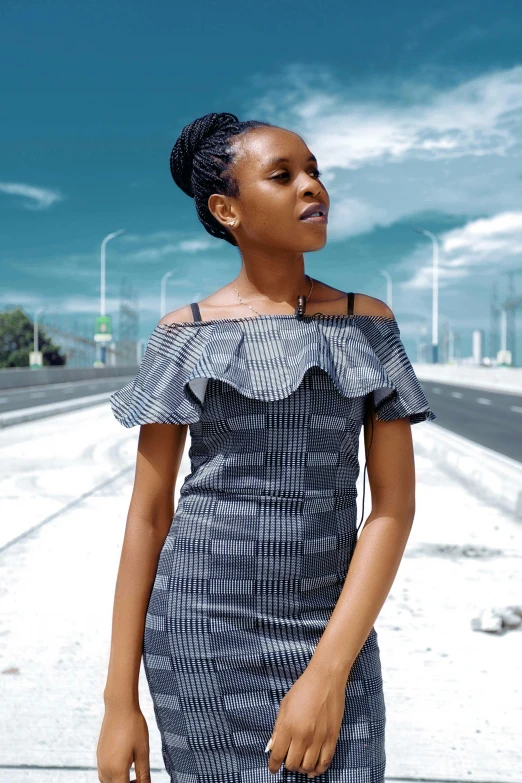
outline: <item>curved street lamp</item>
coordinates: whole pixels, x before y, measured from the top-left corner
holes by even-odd
[[[112,239],[126,232],[124,228],[115,232],[108,234],[103,240],[101,244],[101,273],[100,296],[100,316],[106,316],[106,311],[105,292],[106,288],[105,284],[106,268],[106,244]],[[106,348],[103,342],[100,345],[100,360],[104,366],[105,363],[105,352]]]
[[[433,275],[432,278],[432,359],[433,363],[438,363],[438,271],[439,267],[438,262],[438,239],[433,233],[419,226],[414,226],[414,230],[429,237],[432,241],[432,251],[433,249],[432,264]]]
[[[161,280],[160,291],[160,319],[165,315],[166,307],[166,284],[167,280],[173,273],[173,271],[167,271],[163,276]]]
[[[43,364],[43,359],[41,355],[39,355],[38,346],[39,341],[38,338],[38,314],[45,309],[45,306],[40,306],[35,312],[34,316],[33,325],[33,354],[30,358],[30,368],[39,368],[43,365],[40,362],[41,360]]]

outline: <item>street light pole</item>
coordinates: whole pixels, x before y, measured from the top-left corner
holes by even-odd
[[[437,237],[431,232],[419,226],[415,226],[414,230],[427,236],[432,240],[432,248],[433,252],[432,269],[433,273],[432,280],[432,363],[438,363],[438,275],[439,267],[438,258],[439,254],[438,241]]]
[[[41,306],[35,311],[34,318],[33,341],[33,351],[36,353],[38,350],[38,322],[37,317],[40,312],[45,309],[45,306]]]
[[[106,245],[110,240],[119,235],[125,233],[124,229],[106,235],[101,244],[101,274],[100,297],[100,316],[106,316],[105,308],[106,310],[105,293],[106,287],[105,283],[106,271]],[[106,348],[103,342],[100,345],[100,359],[103,364],[105,364],[105,352]]]
[[[143,357],[143,350],[144,342],[145,342],[143,338],[140,338],[137,342],[137,347],[136,364],[139,366]]]
[[[166,307],[166,284],[167,280],[173,273],[173,271],[169,271],[164,274],[161,280],[160,291],[160,319],[165,315]]]
[[[392,310],[392,282],[391,275],[385,270],[380,270],[380,272],[385,278],[387,282],[387,287],[386,302],[388,306]]]

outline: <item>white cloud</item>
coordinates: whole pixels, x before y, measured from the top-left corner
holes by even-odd
[[[498,214],[488,218],[482,218],[470,221],[463,226],[443,233],[439,236],[439,285],[442,289],[458,280],[492,270],[499,273],[512,268],[514,259],[519,258],[522,253],[522,211],[512,211]],[[432,288],[432,243],[427,238],[425,243],[418,245],[413,253],[399,265],[410,274],[410,278],[400,286],[405,290],[423,290]]]
[[[58,202],[63,201],[65,197],[57,190],[19,183],[7,182],[0,182],[0,192],[4,193],[7,195],[21,196],[27,200],[22,202],[22,206],[27,209],[38,210],[46,209]]]
[[[219,240],[210,238],[187,237],[186,232],[164,231],[159,231],[144,235],[136,234],[123,235],[126,242],[132,245],[147,245],[141,249],[125,254],[125,258],[130,261],[157,261],[172,255],[203,252],[218,246]]]
[[[140,234],[129,232],[121,236],[121,242],[136,244],[143,243],[152,243],[162,241],[167,241],[172,242],[180,238],[180,232],[163,230],[165,231],[158,231],[146,234]]]
[[[156,261],[173,254],[177,253],[179,249],[178,245],[169,243],[155,248],[151,247],[147,248],[127,254],[126,257],[128,260],[139,261]]]
[[[372,230],[378,220],[386,222],[387,216],[386,209],[373,206],[368,203],[356,198],[345,197],[337,199],[335,204],[335,208],[332,207],[328,220],[328,235],[330,239],[334,239],[338,237],[344,237],[348,234],[357,234]]]
[[[328,238],[337,241],[382,226],[388,226],[413,214],[430,210],[453,214],[492,214],[511,210],[519,203],[521,186],[522,124],[522,66],[489,72],[446,88],[433,88],[430,84],[412,80],[392,83],[391,79],[345,87],[336,83],[334,75],[325,69],[311,77],[307,67],[294,65],[283,70],[274,88],[257,79],[265,93],[248,107],[248,115],[270,121],[299,133],[317,157],[331,199]]]
[[[28,293],[20,289],[4,289],[0,291],[0,310],[11,310],[19,307],[23,309],[29,317],[33,318],[35,310],[43,304],[45,309],[39,313],[38,319],[43,323],[57,314],[61,317],[68,314],[75,315],[99,315],[100,309],[100,295],[69,295]],[[193,281],[186,278],[177,278],[172,286],[167,288],[167,312],[173,311],[186,304],[188,296],[190,301],[197,301],[202,295],[201,291],[195,291]],[[155,318],[160,319],[160,288],[158,283],[157,292],[148,291],[139,293],[139,313],[140,319]],[[115,295],[106,297],[106,312],[117,319],[120,306],[120,297]]]
[[[499,214],[489,218],[479,219],[469,223],[462,227],[448,232],[443,239],[445,253],[450,254],[458,251],[467,252],[475,257],[489,256],[493,253],[498,253],[504,255],[519,255],[522,251],[522,212],[516,212],[512,211]]]
[[[46,293],[42,295],[37,292],[33,294],[18,289],[2,289],[0,293],[0,307],[10,309],[21,307],[32,317],[36,309],[43,305],[44,309],[39,316],[42,321],[51,314],[64,314],[68,313],[75,314],[91,313],[95,315],[99,314],[100,304],[100,297],[95,295],[91,296],[74,295],[66,296],[58,294],[54,295]],[[118,311],[120,303],[119,297],[106,297],[106,311],[113,314]]]
[[[7,309],[14,309],[18,307],[24,308],[33,308],[35,309],[42,305],[42,297],[38,295],[38,293],[33,294],[29,293],[25,290],[9,290],[4,287],[0,289],[0,307]]]
[[[187,240],[179,242],[179,252],[189,252],[191,253],[208,250],[215,246],[217,239],[213,242],[205,239],[195,239],[191,240]]]
[[[366,100],[350,99],[349,95],[323,96],[304,86],[304,73],[300,76],[299,90],[285,91],[284,80],[280,92],[273,97],[272,109],[266,109],[272,115],[283,113],[291,129],[304,136],[317,155],[323,168],[338,168],[355,169],[377,162],[397,162],[411,156],[433,160],[472,155],[481,156],[489,154],[504,155],[520,142],[520,120],[522,112],[522,65],[509,70],[494,72],[479,76],[460,85],[426,95],[423,90],[422,102],[406,104],[402,101],[398,105],[376,101],[370,97]],[[255,103],[250,112],[256,113],[257,107]],[[299,75],[294,73],[290,79],[299,79]]]

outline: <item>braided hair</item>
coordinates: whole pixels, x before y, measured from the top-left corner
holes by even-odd
[[[263,126],[274,127],[271,123],[259,121],[239,121],[235,115],[230,113],[209,113],[186,125],[175,143],[170,156],[170,169],[173,179],[183,192],[194,199],[198,218],[208,233],[237,247],[237,243],[231,232],[220,223],[209,210],[208,201],[211,194],[218,194],[239,198],[239,187],[236,178],[230,173],[230,166],[234,161],[234,152],[230,143],[232,138],[253,128]]]

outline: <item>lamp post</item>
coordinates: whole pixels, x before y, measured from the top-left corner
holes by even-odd
[[[169,271],[164,274],[161,280],[160,291],[160,319],[165,315],[166,307],[166,284],[167,280],[173,273],[173,271]]]
[[[136,347],[137,349],[136,362],[139,366],[141,362],[143,357],[143,350],[144,342],[145,342],[143,338],[140,338],[137,342],[137,343]]]
[[[392,310],[392,282],[391,275],[385,270],[380,270],[380,272],[385,278],[387,282],[387,287],[386,302],[388,306]]]
[[[106,245],[110,240],[119,235],[125,233],[125,229],[122,229],[107,235],[103,240],[101,244],[101,271],[100,300],[100,316],[104,318],[106,314],[105,309],[105,292],[106,288],[105,284],[106,268]],[[105,346],[103,342],[100,343],[100,360],[103,365],[105,364]]]
[[[36,352],[38,351],[38,314],[46,308],[44,306],[40,306],[35,312],[34,319],[33,342],[33,351]]]
[[[419,226],[415,226],[414,230],[429,237],[432,241],[432,248],[433,252],[432,267],[433,274],[432,279],[432,363],[438,363],[438,271],[439,267],[438,260],[438,239],[433,233]]]
[[[43,355],[38,349],[38,314],[45,309],[45,306],[41,306],[35,311],[33,325],[33,351],[29,357],[29,364],[31,369],[35,368],[37,369],[41,367],[43,363]]]

